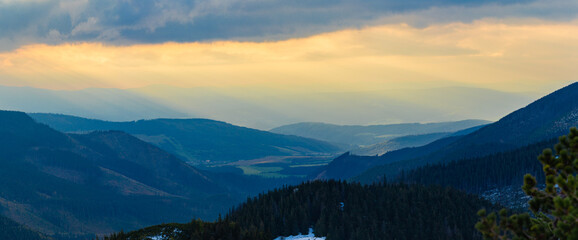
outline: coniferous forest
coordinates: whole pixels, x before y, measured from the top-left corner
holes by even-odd
[[[444,186],[449,186],[475,194],[479,194],[489,190],[513,185],[516,186],[522,186],[522,180],[524,175],[529,173],[536,177],[539,182],[543,182],[544,178],[541,165],[537,158],[544,148],[551,147],[558,139],[551,139],[506,152],[497,153],[488,156],[449,162],[440,164],[430,165],[404,172],[396,180],[408,183],[433,184]]]
[[[0,239],[13,240],[48,240],[51,238],[48,238],[39,233],[32,230],[20,224],[19,224],[8,218],[0,215]]]
[[[309,182],[296,186],[288,186],[251,198],[215,222],[208,223],[195,220],[187,224],[165,224],[127,233],[118,233],[105,238],[110,240],[125,239],[146,239],[146,237],[164,235],[177,239],[272,239],[278,236],[286,236],[306,233],[313,227],[316,236],[326,236],[328,240],[355,239],[363,240],[378,239],[482,239],[473,227],[477,220],[476,212],[481,208],[496,209],[492,204],[473,195],[449,188],[416,185],[381,183],[366,185],[329,180]]]

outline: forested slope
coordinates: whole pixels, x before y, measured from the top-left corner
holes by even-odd
[[[439,164],[423,166],[419,168],[404,172],[399,176],[398,180],[408,183],[435,184],[445,186],[451,186],[472,193],[478,194],[488,190],[515,185],[518,189],[523,184],[522,180],[524,175],[529,173],[537,177],[538,182],[544,182],[544,176],[541,163],[537,160],[537,156],[546,148],[552,147],[556,141],[554,139],[549,141],[545,141],[520,148],[515,150],[472,159],[468,159]]]
[[[330,180],[309,182],[274,190],[250,199],[231,211],[220,221],[213,223],[204,223],[197,221],[182,225],[166,224],[128,233],[119,233],[110,239],[140,239],[153,236],[166,236],[158,239],[208,239],[219,235],[223,239],[243,239],[250,234],[258,239],[273,239],[273,237],[295,235],[308,232],[310,228],[314,228],[315,235],[326,236],[327,240],[416,239],[481,239],[481,235],[476,232],[473,226],[477,220],[476,212],[481,208],[495,209],[492,204],[475,196],[449,188],[430,186],[380,183],[369,185]],[[207,237],[194,238],[192,234],[199,234]]]
[[[8,218],[0,215],[0,239],[7,240],[52,240],[46,237],[37,232],[31,230],[23,225],[19,224]]]
[[[395,177],[401,172],[430,164],[443,163],[465,159],[471,159],[514,150],[518,148],[544,141],[566,134],[569,128],[578,125],[578,83],[573,83],[550,94],[506,116],[501,119],[459,139],[433,152],[420,156],[401,160],[374,167],[359,175],[354,179],[363,179],[371,181],[378,181],[382,176]]]
[[[86,239],[95,234],[104,234],[126,229],[135,229],[164,222],[187,221],[194,217],[201,217],[215,219],[219,212],[225,212],[231,205],[241,202],[243,197],[237,196],[228,189],[222,186],[209,176],[170,154],[154,146],[123,132],[113,131],[94,132],[89,134],[64,134],[34,121],[23,112],[0,111],[0,214],[55,238],[73,238]]]
[[[29,115],[40,123],[44,123],[57,130],[65,132],[88,132],[98,130],[102,131],[111,130],[121,131],[131,134],[144,141],[150,143],[195,165],[229,162],[273,156],[318,155],[339,152],[340,148],[332,144],[318,140],[272,133],[244,127],[237,126],[224,122],[207,119],[158,119],[123,122],[111,122],[58,114],[43,114],[37,113]]]

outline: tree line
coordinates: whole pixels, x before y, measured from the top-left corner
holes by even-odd
[[[537,160],[537,156],[546,148],[553,145],[557,139],[553,139],[533,144],[520,148],[511,151],[498,153],[483,157],[479,157],[425,166],[411,170],[402,172],[395,180],[408,183],[431,184],[445,186],[449,186],[472,193],[479,194],[492,189],[515,185],[521,187],[523,183],[522,179],[525,174],[529,173],[535,176],[539,182],[543,182],[544,176],[541,163]]]
[[[383,182],[367,185],[330,180],[308,182],[295,186],[286,186],[252,198],[235,208],[230,210],[228,214],[214,222],[205,222],[198,220],[185,224],[168,224],[155,226],[127,233],[117,233],[104,238],[108,240],[143,239],[147,236],[157,236],[169,233],[168,238],[178,240],[203,239],[270,239],[279,236],[285,236],[309,233],[309,228],[313,228],[316,236],[326,236],[328,240],[414,239],[482,239],[473,227],[477,220],[476,213],[480,208],[495,209],[492,204],[473,195],[449,188],[411,184],[389,183]]]

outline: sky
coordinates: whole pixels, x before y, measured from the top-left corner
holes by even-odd
[[[157,85],[188,89],[209,89],[244,100],[261,96],[297,96],[314,99],[311,94],[357,92],[362,99],[367,91],[389,92],[451,87],[480,88],[537,98],[577,80],[578,70],[578,0],[494,0],[478,1],[439,0],[427,1],[365,0],[195,0],[0,0],[0,85],[70,91],[95,88],[136,89],[147,88],[139,94],[155,95],[157,100],[171,96],[170,90],[164,97],[149,89]],[[215,117],[188,109],[171,104],[190,116]],[[497,120],[497,116],[454,114],[448,120],[469,116]],[[385,122],[378,119],[341,122],[358,123]],[[305,121],[331,119],[315,118],[296,118]],[[512,110],[526,102],[524,97]]]

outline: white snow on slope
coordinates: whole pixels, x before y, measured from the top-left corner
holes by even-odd
[[[295,236],[281,237],[283,236],[279,237],[273,240],[324,240],[327,238],[325,237],[315,237],[313,233],[313,229],[311,228],[309,228],[309,234],[307,235],[302,235],[300,234]]]
[[[148,236],[143,239],[147,240],[165,240],[172,239],[163,232],[162,232],[157,235],[153,236]],[[181,233],[181,230],[175,228],[172,232],[176,234]]]

